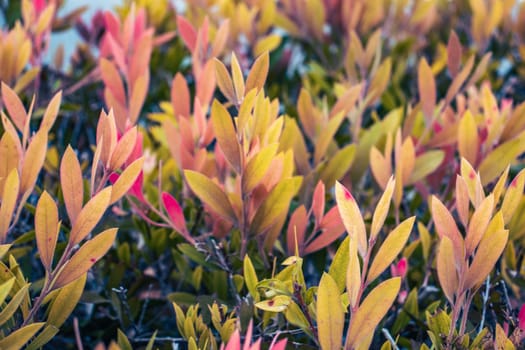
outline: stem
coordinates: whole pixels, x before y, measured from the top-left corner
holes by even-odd
[[[485,291],[482,295],[483,303],[482,313],[482,317],[480,323],[478,333],[479,334],[481,333],[484,327],[484,326],[486,315],[487,304],[489,295],[490,287],[490,274],[489,274],[485,282]]]
[[[303,299],[301,293],[302,286],[294,281],[294,296],[297,300],[299,306],[300,306],[301,310],[305,316],[309,325],[311,331],[317,343],[318,336],[317,329],[314,325],[314,324],[307,307],[306,304]]]

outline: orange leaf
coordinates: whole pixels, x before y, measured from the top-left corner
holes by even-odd
[[[119,169],[128,159],[130,155],[133,151],[136,143],[137,137],[137,127],[135,126],[127,131],[122,137],[117,144],[111,156],[109,164],[109,169],[115,171]]]
[[[243,73],[238,61],[234,53],[232,53],[231,64],[231,68],[233,80],[234,89],[235,89],[236,100],[239,104],[241,102],[245,93],[245,87]]]
[[[9,174],[12,170],[18,168],[20,155],[17,145],[14,141],[12,137],[9,132],[4,132],[0,141],[0,159],[2,160],[0,163],[0,199],[2,198],[1,193],[4,186],[5,180]]]
[[[437,232],[440,238],[447,237],[451,240],[454,246],[455,253],[458,260],[456,261],[459,265],[459,261],[464,255],[464,244],[463,239],[450,212],[440,200],[435,196],[431,196],[431,206],[432,216],[435,226]]]
[[[138,77],[135,81],[133,85],[132,93],[129,104],[129,119],[132,124],[136,124],[138,118],[146,97],[148,91],[149,79],[149,71],[146,72]],[[125,126],[120,128],[121,131],[125,130]]]
[[[35,219],[35,234],[41,261],[48,272],[51,270],[54,254],[59,232],[60,225],[58,215],[58,210],[56,204],[51,196],[44,190],[36,206]]]
[[[476,209],[480,205],[481,201],[485,198],[485,196],[481,182],[479,173],[476,173],[474,169],[470,163],[466,159],[462,158],[460,168],[461,175],[465,181],[467,187],[468,193],[470,200]]]
[[[297,244],[298,250],[298,254],[302,256],[304,248],[305,238],[305,234],[306,228],[308,224],[308,217],[306,209],[303,204],[295,210],[291,216],[288,224],[287,235],[287,244],[288,254],[291,256],[296,253],[295,248]]]
[[[499,258],[503,252],[507,243],[509,234],[508,230],[491,231],[487,230],[482,239],[477,250],[474,258],[468,270],[465,283],[465,288],[468,289],[475,287],[482,283],[487,277],[494,267]]]
[[[141,157],[132,162],[129,166],[127,166],[124,170],[119,176],[117,180],[113,185],[111,193],[110,205],[119,200],[121,197],[125,195],[135,182],[139,175],[142,169],[144,161],[144,157]]]
[[[60,288],[74,281],[82,276],[101,258],[106,254],[115,240],[118,229],[113,227],[98,234],[92,239],[83,244],[77,252],[66,263],[56,280],[53,286],[54,289]]]
[[[13,168],[5,180],[3,189],[2,200],[0,208],[0,241],[5,242],[6,235],[8,231],[12,216],[15,209],[18,197],[19,191],[19,182],[18,171]]]
[[[386,187],[389,179],[392,175],[390,156],[390,154],[385,157],[374,145],[370,150],[370,167],[373,175],[376,181],[383,191]]]
[[[269,55],[267,51],[260,55],[255,61],[252,66],[249,74],[246,81],[246,93],[250,92],[254,88],[258,91],[263,89],[268,74],[269,66]]]
[[[226,158],[238,174],[241,170],[241,152],[239,144],[237,140],[237,136],[232,118],[226,108],[216,100],[213,103],[211,113],[211,119],[217,140],[218,143]]]
[[[13,122],[17,128],[21,131],[23,131],[25,123],[26,123],[27,113],[20,99],[14,91],[6,84],[2,82],[1,87],[2,99],[5,106]]]
[[[236,96],[232,80],[226,68],[222,62],[215,58],[215,68],[216,80],[219,88],[222,93],[230,102],[235,103],[236,101]]]
[[[236,217],[232,206],[227,196],[220,187],[206,176],[198,172],[185,169],[184,174],[189,186],[194,193],[215,212],[230,222],[236,222]]]
[[[190,93],[185,79],[181,73],[177,73],[174,78],[172,82],[171,95],[171,102],[173,109],[175,118],[177,118],[180,116],[189,117],[190,113]]]
[[[59,91],[51,100],[48,105],[44,114],[42,122],[39,129],[44,129],[47,133],[51,129],[57,117],[62,97],[62,91]]]
[[[126,101],[126,95],[122,81],[121,76],[116,67],[114,63],[104,58],[101,58],[99,64],[101,75],[103,81],[105,86],[110,90],[112,94],[115,98],[120,104],[125,105]]]
[[[229,33],[230,26],[229,25],[230,19],[225,19],[227,20],[224,20],[219,28],[216,32],[215,37],[213,42],[211,55],[212,57],[216,57],[220,55],[224,48],[227,42]]]
[[[523,197],[523,193],[525,182],[525,169],[521,170],[511,182],[505,194],[501,208],[503,215],[505,223],[509,223],[517,209]]]
[[[84,192],[82,172],[78,159],[72,148],[68,146],[61,161],[60,172],[61,187],[66,208],[71,224],[74,224],[78,215],[82,209]]]
[[[336,201],[341,218],[346,229],[351,238],[357,241],[359,253],[363,257],[365,256],[368,248],[366,231],[362,215],[354,198],[347,188],[337,181],[335,190],[336,196]]]
[[[458,213],[460,219],[464,227],[467,227],[469,219],[469,206],[470,202],[469,201],[468,190],[467,185],[463,177],[457,174],[456,179],[456,185],[455,190],[456,198],[456,209]]]
[[[494,205],[494,197],[491,193],[490,195],[486,197],[475,211],[471,218],[465,240],[466,256],[469,257],[474,251],[478,245],[486,230],[488,225],[491,218]]]
[[[439,281],[445,295],[452,305],[454,302],[454,296],[457,291],[458,285],[458,276],[455,261],[457,260],[454,254],[454,249],[452,241],[447,236],[443,236],[440,243],[437,258],[437,270]]]
[[[100,159],[105,166],[109,166],[110,157],[117,143],[117,132],[114,114],[113,115],[113,110],[110,110],[109,115],[102,111],[97,126],[97,148],[100,148]]]
[[[20,192],[25,194],[31,191],[35,184],[40,171],[44,163],[47,149],[47,133],[45,130],[41,130],[33,137],[26,151],[22,166]]]
[[[397,296],[400,288],[401,280],[398,276],[384,281],[371,291],[355,313],[353,314],[349,328],[348,335],[345,348],[353,348],[372,334],[381,320],[390,308]]]
[[[112,188],[111,186],[105,188],[97,194],[90,200],[86,204],[82,209],[72,227],[69,240],[71,245],[73,246],[79,243],[93,230],[104,214],[110,203]]]

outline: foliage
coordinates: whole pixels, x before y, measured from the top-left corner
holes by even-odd
[[[521,348],[525,340],[525,214],[525,104],[524,100],[525,4],[514,0],[456,0],[377,1],[309,0],[189,1],[177,8],[169,1],[126,0],[114,11],[98,12],[86,21],[83,7],[63,15],[61,0],[0,1],[4,22],[0,44],[1,114],[0,153],[0,349],[74,348],[115,349],[267,349],[317,348],[328,349],[438,349]],[[48,52],[56,32],[74,30],[82,37],[71,57],[64,57],[64,48]]]

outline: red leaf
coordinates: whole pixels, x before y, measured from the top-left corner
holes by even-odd
[[[171,220],[175,228],[180,232],[187,235],[187,230],[182,208],[176,199],[167,192],[163,192],[162,197],[163,205]]]
[[[196,40],[197,35],[194,28],[188,20],[181,16],[177,16],[177,26],[179,30],[181,37],[191,53],[195,50]]]
[[[179,73],[177,73],[174,78],[172,82],[171,95],[171,102],[173,109],[175,117],[177,118],[182,115],[182,116],[187,117],[190,115],[190,95],[189,91],[188,86],[184,77]]]
[[[525,331],[525,303],[521,308],[519,312],[518,321],[519,319],[519,328],[523,331]]]

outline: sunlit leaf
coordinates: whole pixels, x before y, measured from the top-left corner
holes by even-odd
[[[237,136],[233,120],[225,107],[216,100],[212,104],[211,119],[217,140],[217,141],[226,158],[233,168],[239,173],[241,168],[241,151],[240,146],[237,140]]]
[[[437,256],[437,270],[439,281],[445,295],[452,305],[454,302],[454,296],[457,291],[458,285],[458,276],[456,267],[453,243],[447,236],[441,237],[441,240]]]
[[[338,209],[345,227],[350,236],[357,241],[359,253],[363,257],[365,256],[368,248],[366,231],[362,215],[358,206],[354,198],[348,189],[338,182],[336,182],[336,188],[335,190]]]
[[[472,164],[476,164],[478,152],[479,143],[477,127],[474,117],[471,112],[467,110],[464,114],[460,120],[459,124],[458,133],[458,148],[460,156],[466,159]]]
[[[361,289],[361,266],[359,260],[357,246],[357,241],[351,237],[349,237],[349,244],[348,248],[349,253],[348,268],[346,272],[346,287],[351,307],[354,308],[357,306],[359,293]]]
[[[82,173],[79,161],[72,148],[68,146],[62,158],[60,169],[60,179],[63,196],[69,218],[73,225],[82,208],[83,202],[83,195],[84,191]]]
[[[267,76],[269,68],[269,55],[267,51],[262,54],[255,60],[253,64],[246,80],[246,93],[255,88],[258,91],[262,89],[266,81]]]
[[[0,241],[5,242],[6,235],[8,231],[9,227],[17,202],[19,191],[19,187],[20,185],[17,168],[11,170],[5,181],[2,196],[2,200],[0,208]]]
[[[319,284],[317,295],[317,310],[316,308],[318,331],[318,336],[321,349],[337,349],[341,347],[341,343],[344,323],[344,311],[341,303],[339,290],[336,283],[330,275],[324,272]]]
[[[86,204],[79,213],[76,220],[71,229],[69,240],[71,245],[75,245],[81,242],[95,227],[102,217],[110,203],[112,188],[111,186],[105,188],[97,194],[90,200]]]
[[[0,348],[5,349],[20,349],[41,329],[45,324],[45,322],[40,322],[38,323],[33,323],[18,329],[7,336],[0,341]]]
[[[466,253],[468,257],[473,253],[480,241],[483,236],[491,218],[494,205],[494,198],[492,194],[484,199],[474,213],[471,218],[468,228],[467,234],[465,239],[465,243]]]
[[[386,218],[388,214],[393,193],[395,184],[395,180],[391,177],[388,182],[384,191],[377,205],[373,215],[372,223],[370,231],[370,239],[375,239],[383,225]]]
[[[35,234],[40,258],[46,270],[50,271],[52,264],[60,226],[58,215],[58,209],[54,200],[45,190],[40,197],[36,207],[35,218]]]
[[[76,306],[82,295],[88,274],[84,274],[73,282],[59,289],[56,296],[53,300],[48,312],[47,322],[56,327],[60,327],[65,322]]]

